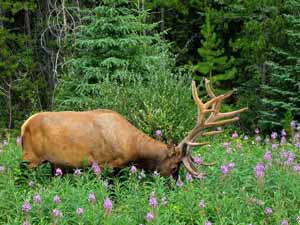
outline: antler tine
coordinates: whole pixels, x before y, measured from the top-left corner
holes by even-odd
[[[209,97],[213,98],[217,96],[213,93],[210,83],[210,80],[209,80],[205,78],[205,85],[207,92],[209,96]]]

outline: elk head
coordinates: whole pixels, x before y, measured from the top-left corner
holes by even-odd
[[[195,142],[199,138],[209,136],[221,133],[223,131],[215,130],[211,130],[213,128],[234,122],[239,120],[238,114],[249,109],[245,108],[229,112],[222,113],[220,110],[221,105],[224,100],[231,96],[234,91],[229,92],[219,96],[216,96],[212,90],[209,79],[205,79],[205,84],[206,90],[210,99],[204,104],[198,95],[196,85],[194,80],[192,83],[192,95],[198,109],[198,113],[197,124],[179,144],[171,150],[173,153],[170,160],[171,162],[167,165],[172,174],[176,173],[176,169],[179,170],[179,165],[181,161],[187,170],[193,177],[198,178],[202,178],[204,174],[200,173],[197,169],[194,164],[194,160],[192,156],[192,149],[197,146],[203,146],[208,144],[208,142]],[[211,165],[214,163],[210,164],[202,163],[202,165]]]

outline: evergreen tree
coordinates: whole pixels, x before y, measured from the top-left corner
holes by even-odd
[[[202,46],[197,50],[202,60],[198,64],[194,66],[194,69],[199,72],[204,76],[207,77],[209,76],[212,81],[218,85],[219,85],[219,81],[229,80],[233,79],[236,73],[236,68],[233,67],[233,58],[228,58],[224,53],[224,49],[220,47],[221,41],[217,36],[216,32],[213,31],[215,27],[211,22],[212,10],[208,9],[205,13],[205,23],[202,27],[201,33],[204,39],[201,42]]]
[[[291,119],[289,113],[296,120],[300,120],[300,100],[299,96],[300,90],[300,14],[300,2],[295,0],[287,0],[285,4],[283,17],[285,22],[285,27],[282,39],[282,43],[277,47],[272,48],[272,60],[267,62],[267,69],[266,84],[261,86],[263,95],[262,103],[263,107],[261,111],[261,118],[259,121],[265,128],[272,129],[281,128],[285,124],[289,124],[290,121],[283,121],[287,118]]]
[[[159,37],[149,35],[150,31],[154,28],[155,24],[144,24],[144,19],[145,13],[132,9],[126,0],[104,0],[101,5],[95,8],[87,15],[83,19],[83,24],[75,35],[74,42],[74,56],[67,62],[68,68],[68,74],[63,79],[57,97],[61,109],[84,109],[101,107],[101,98],[103,95],[101,88],[101,83],[106,79],[117,81],[121,86],[139,80],[148,81],[151,71],[155,70],[155,64],[159,59],[154,51],[153,44],[159,40]]]

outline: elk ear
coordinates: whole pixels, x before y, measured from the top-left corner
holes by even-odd
[[[173,144],[169,144],[167,145],[169,150],[168,156],[170,157],[173,156],[177,156],[181,155],[181,149],[176,147],[177,146]]]

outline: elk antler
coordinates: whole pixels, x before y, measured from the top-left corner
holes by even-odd
[[[223,131],[209,131],[205,132],[206,129],[224,125],[239,120],[239,117],[236,115],[247,110],[248,108],[244,108],[237,110],[229,112],[222,113],[220,110],[221,103],[227,98],[231,96],[234,91],[229,92],[219,96],[216,96],[213,92],[209,80],[205,78],[205,84],[206,90],[210,99],[204,104],[198,95],[196,86],[195,81],[192,81],[192,92],[193,98],[197,106],[198,112],[197,123],[196,125],[183,140],[179,145],[182,150],[186,145],[186,154],[183,158],[182,161],[188,172],[195,177],[203,177],[203,174],[199,173],[196,168],[193,164],[194,162],[191,154],[192,152],[192,148],[196,146],[202,146],[208,144],[208,142],[201,142],[199,143],[195,142],[197,138],[204,136],[208,136],[218,134]],[[210,164],[204,164],[202,165],[212,165]]]

